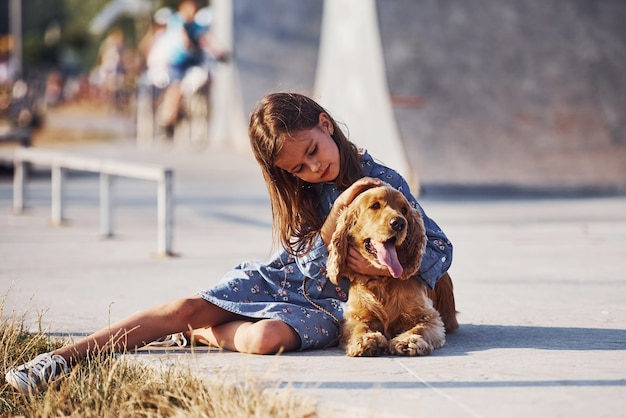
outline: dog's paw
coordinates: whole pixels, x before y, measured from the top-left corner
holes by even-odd
[[[385,336],[379,332],[372,332],[358,335],[353,335],[350,339],[349,344],[345,348],[347,356],[356,357],[366,357],[379,356],[386,353],[388,348],[388,342]]]
[[[393,355],[416,356],[424,356],[432,354],[433,346],[420,335],[418,334],[404,334],[396,337],[389,342],[389,352]]]

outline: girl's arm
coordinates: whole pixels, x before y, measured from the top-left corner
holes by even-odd
[[[299,269],[305,276],[315,280],[326,280],[326,265],[328,257],[328,250],[326,245],[323,241],[320,234],[317,234],[310,251],[304,255],[296,257],[295,261]]]
[[[358,180],[347,189],[341,193],[339,197],[334,202],[330,212],[325,221],[309,252],[303,256],[296,257],[296,262],[300,270],[308,277],[325,279],[326,275],[326,264],[328,256],[328,251],[327,247],[331,240],[341,211],[353,201],[359,193],[368,188],[380,185],[382,180],[369,177],[365,177]]]
[[[451,243],[438,225],[426,215],[424,211],[410,191],[408,184],[403,177],[393,170],[377,163],[370,157],[365,160],[365,168],[367,174],[380,179],[403,193],[414,208],[420,210],[422,215],[427,237],[427,245],[424,252],[420,268],[420,272],[417,278],[432,289],[439,278],[451,267],[453,248]],[[352,268],[365,274],[371,274],[370,270],[365,270],[365,265],[361,271],[354,268],[359,264],[351,265]],[[390,274],[382,272],[378,274]]]
[[[434,221],[426,216],[421,207],[419,207],[422,214],[427,237],[427,245],[424,251],[420,267],[420,272],[418,278],[431,289],[433,289],[437,281],[449,268],[452,262],[453,246],[444,233]]]
[[[394,171],[390,170],[385,173],[384,180],[405,194],[410,203],[421,212],[423,219],[427,237],[427,245],[424,251],[418,279],[432,289],[437,281],[450,267],[452,260],[452,244],[436,223],[428,217],[412,195],[406,181]],[[329,244],[337,224],[338,217],[342,209],[354,200],[356,196],[366,188],[381,184],[381,180],[376,178],[364,177],[353,184],[337,198],[309,253],[302,257],[298,257],[296,261],[300,270],[308,277],[315,278],[324,278],[325,276],[328,253],[327,245]],[[389,275],[388,269],[380,269],[372,265],[355,250],[349,250],[348,263],[352,269],[366,275]]]
[[[419,274],[417,277],[430,288],[433,289],[438,279],[449,269],[452,259],[452,245],[443,232],[436,223],[426,216],[420,206],[424,221],[427,238],[427,245],[424,251]],[[354,248],[350,248],[348,254],[347,262],[351,269],[365,275],[391,276],[387,268],[380,268],[373,265]]]
[[[432,290],[436,283],[447,271],[450,267],[452,261],[453,245],[435,221],[428,217],[421,206],[410,192],[408,185],[404,179],[398,175],[399,186],[392,185],[402,192],[407,198],[414,208],[419,210],[422,216],[427,237],[427,244],[422,257],[418,278]]]
[[[342,210],[347,206],[365,189],[381,185],[382,183],[380,179],[368,177],[363,177],[355,182],[347,189],[341,193],[334,203],[329,214],[320,230],[320,235],[324,243],[328,245],[337,226],[337,221]]]

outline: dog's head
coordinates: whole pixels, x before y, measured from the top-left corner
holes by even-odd
[[[386,268],[394,278],[406,279],[417,274],[426,242],[425,232],[421,215],[418,210],[413,209],[402,193],[387,184],[366,190],[357,196],[353,201],[341,214],[329,245],[329,257],[327,265],[328,278],[335,284],[343,274],[350,278],[351,273],[347,265],[348,248],[352,246],[374,265]]]

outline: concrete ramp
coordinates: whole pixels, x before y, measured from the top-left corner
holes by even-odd
[[[561,0],[501,2],[493,0],[445,1],[399,1],[379,2],[379,14],[390,89],[396,100],[396,114],[407,151],[426,183],[487,185],[504,184],[532,187],[606,187],[623,188],[626,183],[626,32],[626,3]],[[416,106],[405,106],[407,96],[412,99]]]
[[[489,188],[503,190],[512,188],[560,190],[598,190],[622,194],[626,189],[626,28],[626,3],[562,0],[499,2],[495,0],[442,1],[408,0],[388,0],[376,2],[390,95],[401,140],[408,159],[417,172],[425,192],[442,187]],[[235,54],[239,67],[246,114],[260,96],[270,91],[290,89],[312,94],[316,73],[324,1],[293,2],[286,0],[262,0],[255,2],[234,0]]]

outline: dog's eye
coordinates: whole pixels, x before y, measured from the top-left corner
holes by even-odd
[[[407,207],[403,207],[401,210],[401,212],[403,215],[407,215],[408,213],[408,209]]]
[[[374,202],[370,207],[370,209],[375,210],[377,210],[381,208],[381,206],[379,202]]]

